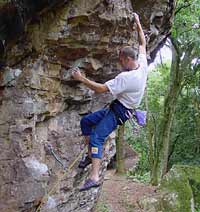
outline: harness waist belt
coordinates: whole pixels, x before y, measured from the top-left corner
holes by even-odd
[[[110,108],[113,112],[115,115],[115,116],[119,122],[119,125],[123,125],[127,119],[126,115],[125,114],[128,110],[131,114],[133,111],[134,110],[126,108],[119,100],[115,99],[115,100],[111,102],[110,107]],[[116,107],[121,109],[120,110],[120,111],[117,110]]]

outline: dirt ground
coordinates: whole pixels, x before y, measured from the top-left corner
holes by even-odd
[[[108,170],[103,185],[102,191],[96,208],[95,212],[143,212],[143,210],[139,207],[138,200],[144,197],[145,196],[151,196],[155,194],[155,187],[154,187],[140,183],[134,182],[133,180],[129,179],[128,180],[126,176],[119,176],[115,174],[115,170]]]
[[[143,198],[146,196],[151,196],[157,194],[155,193],[156,187],[155,187],[141,183],[135,182],[131,179],[129,178],[125,175],[117,175],[115,169],[112,169],[107,171],[105,176],[103,185],[100,197],[99,198],[95,212],[144,212],[140,207],[138,203],[138,200]],[[128,146],[126,146],[126,150],[127,156],[125,160],[125,167],[127,171],[129,168],[133,168],[135,167],[138,160],[138,157],[136,153]]]

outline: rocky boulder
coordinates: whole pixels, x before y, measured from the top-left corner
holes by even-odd
[[[141,200],[140,203],[141,208],[146,212],[194,212],[200,209],[200,167],[186,166],[182,165],[175,165],[164,178],[161,183],[158,190],[158,194],[154,197],[146,199]]]

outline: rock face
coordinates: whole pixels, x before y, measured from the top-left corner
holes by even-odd
[[[185,212],[193,212],[200,208],[200,167],[185,166],[181,166],[177,165],[172,168],[162,181],[159,187],[159,192],[157,196],[152,198],[141,200],[140,204],[142,209],[147,212],[180,212],[178,211]]]
[[[12,11],[0,9],[1,20],[0,24],[1,58],[4,67],[0,70],[0,191],[0,211],[35,211],[42,199],[41,211],[89,211],[93,208],[100,189],[94,189],[88,192],[79,193],[78,188],[87,176],[87,170],[81,173],[76,164],[69,173],[63,177],[63,170],[61,166],[45,148],[47,144],[51,144],[54,150],[59,156],[67,168],[74,161],[80,151],[81,135],[79,123],[81,116],[97,109],[112,99],[109,94],[97,95],[81,84],[71,79],[70,67],[78,66],[86,76],[99,82],[104,82],[120,72],[117,55],[118,50],[124,45],[134,45],[138,47],[136,30],[133,26],[132,15],[133,10],[141,15],[141,21],[147,38],[149,58],[169,34],[174,5],[174,0],[160,1],[88,0],[50,1],[38,1],[13,1],[22,8],[21,13],[25,24],[9,37],[9,26],[15,24],[13,21],[5,22],[7,15],[12,16]],[[114,152],[114,144],[110,142],[106,147],[105,158],[109,158]],[[106,159],[103,161],[102,177],[105,170]],[[5,7],[6,3],[2,3],[0,7]],[[44,6],[36,7],[42,2]],[[51,2],[50,7],[46,4]],[[34,12],[30,8],[35,8]],[[113,137],[109,140],[113,141]]]

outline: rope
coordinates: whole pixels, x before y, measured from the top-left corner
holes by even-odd
[[[37,208],[35,212],[39,212],[41,208],[42,204],[46,203],[44,202],[47,201],[49,196],[53,193],[60,182],[69,172],[73,168],[76,163],[81,157],[83,155],[87,148],[87,145],[79,154],[75,159],[66,170],[66,172],[61,176],[59,177],[58,175],[58,179],[54,186],[53,186],[47,194],[43,196],[40,202],[40,203]]]

